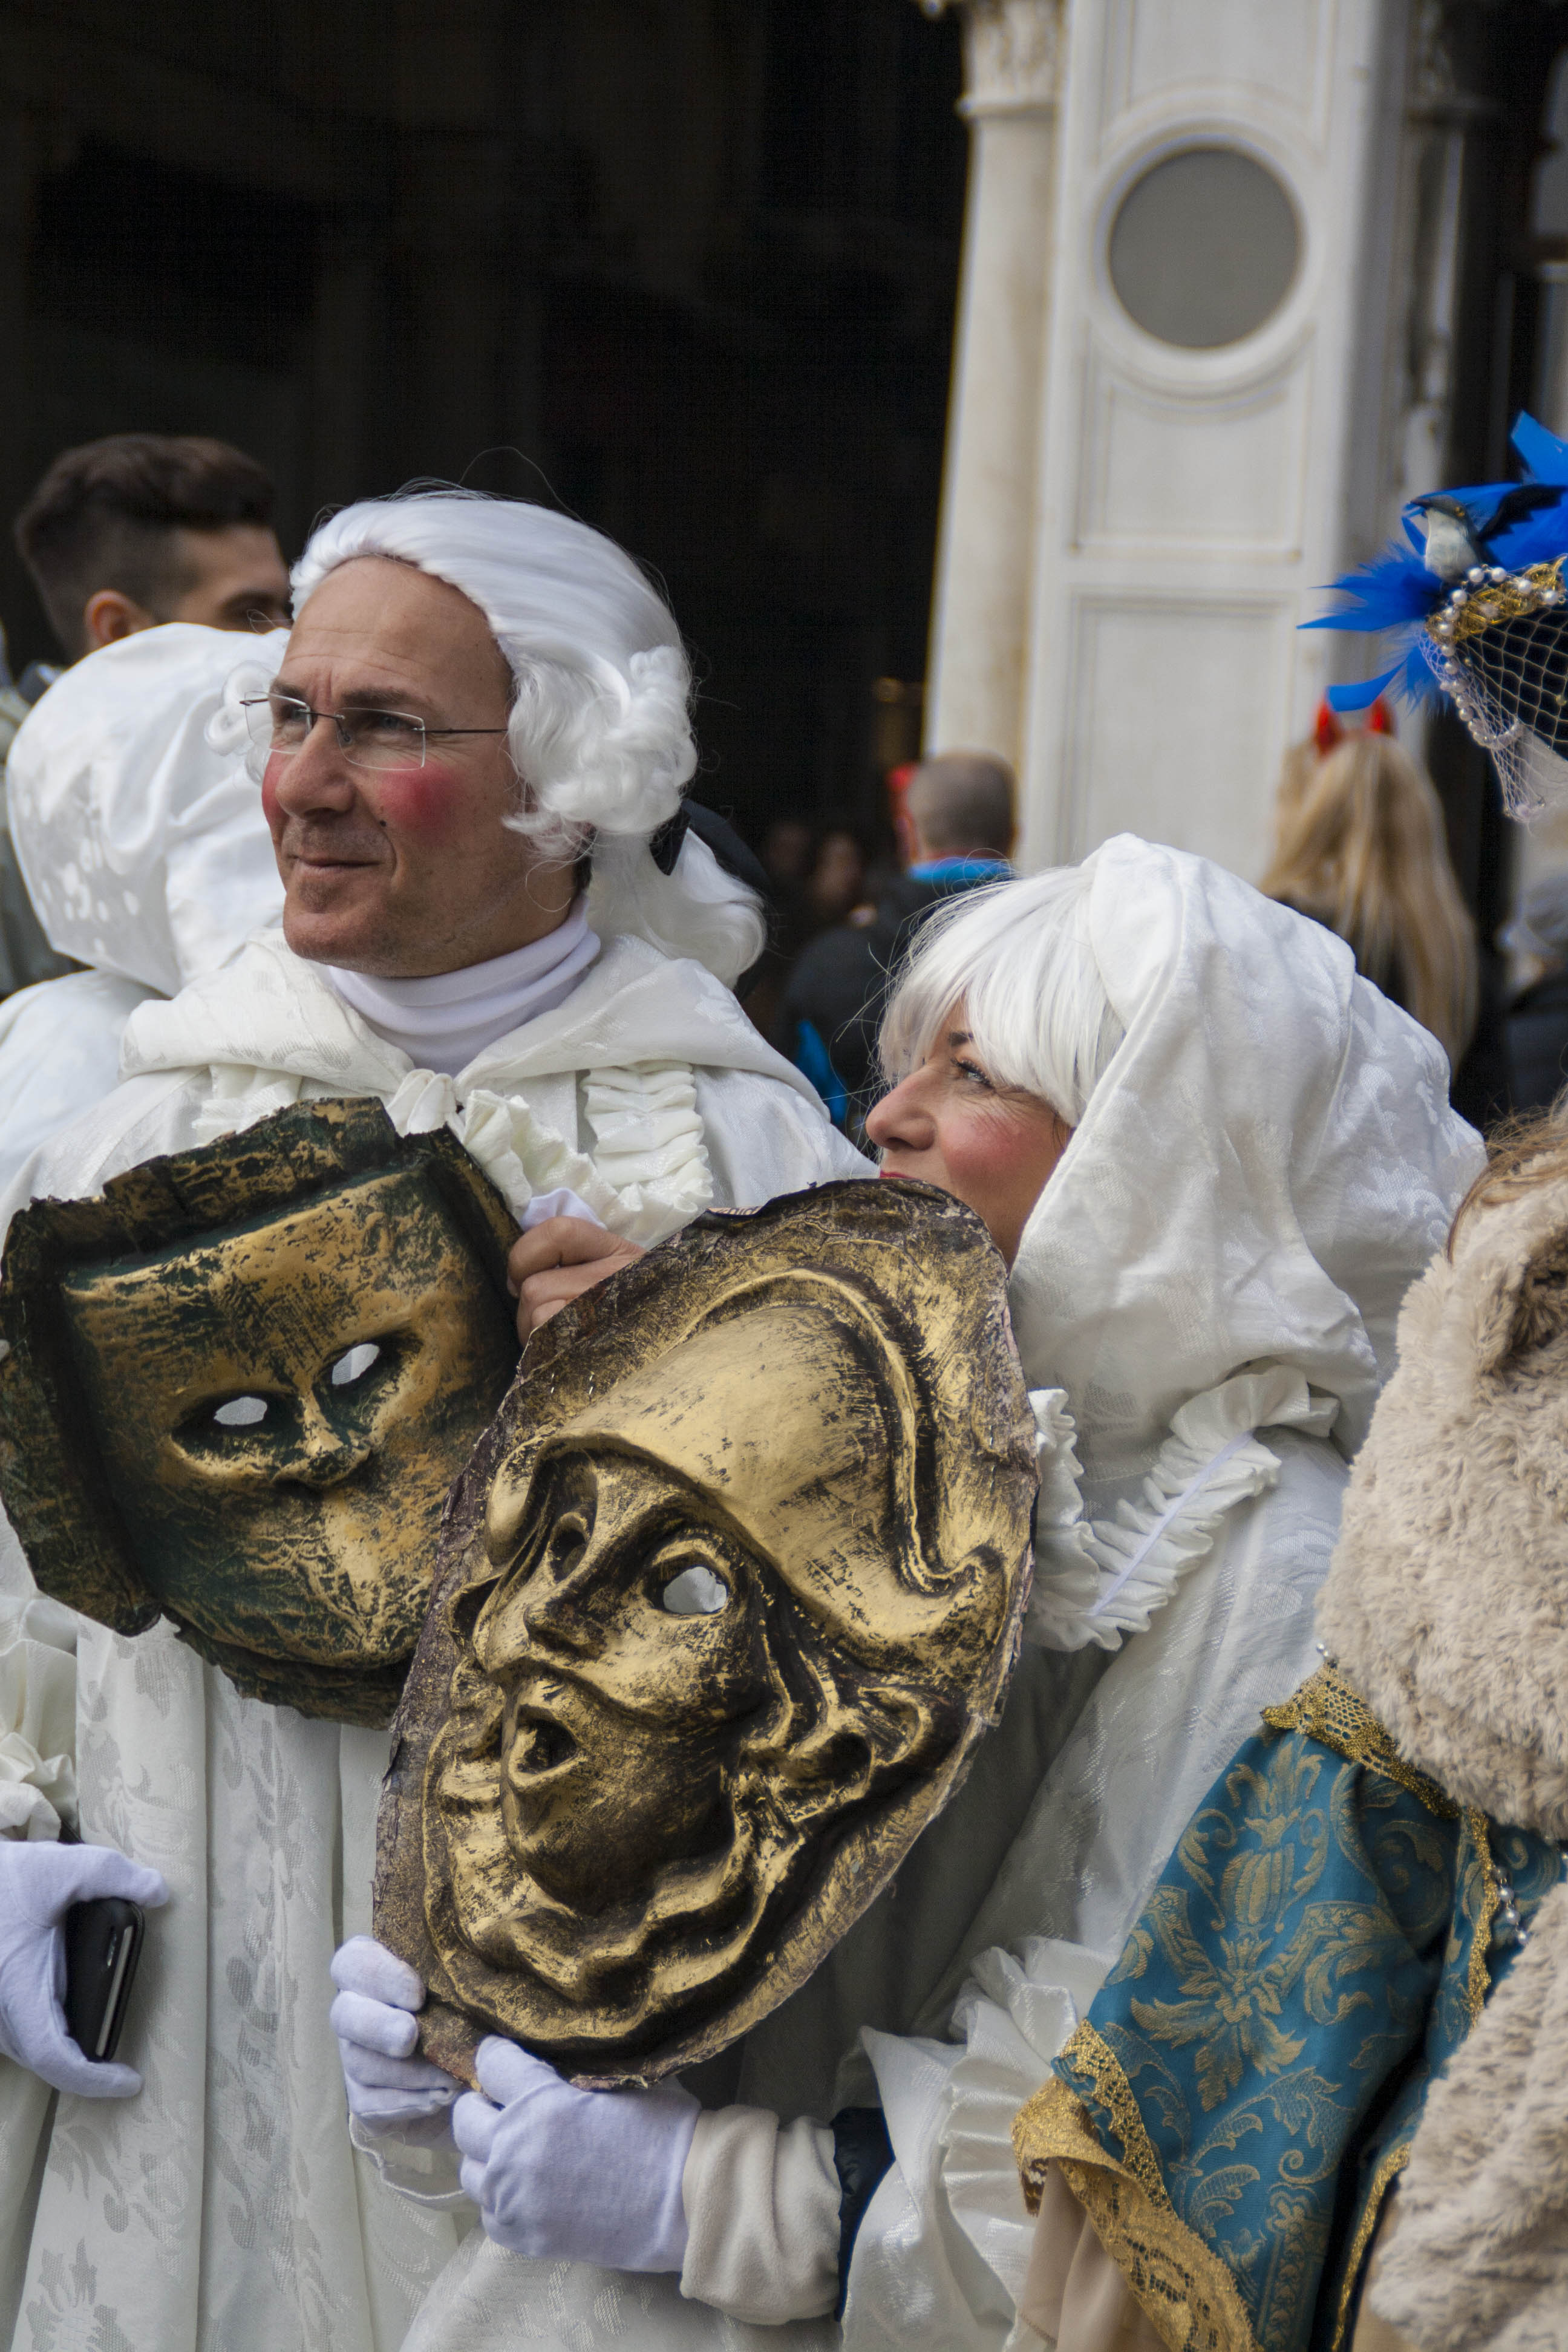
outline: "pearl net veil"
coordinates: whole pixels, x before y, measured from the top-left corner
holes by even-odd
[[[1528,820],[1551,802],[1568,800],[1568,592],[1562,576],[1565,558],[1513,573],[1500,567],[1475,567],[1426,625],[1419,649],[1470,734],[1492,757],[1510,816]]]

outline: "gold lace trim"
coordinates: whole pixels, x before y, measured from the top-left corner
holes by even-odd
[[[1500,1903],[1497,1869],[1490,1849],[1488,1816],[1478,1808],[1466,1808],[1465,1819],[1481,1860],[1483,1875],[1481,1904],[1470,1953],[1467,1990],[1467,2002],[1472,2032],[1482,2015],[1490,1990],[1491,1976],[1489,1959],[1492,1933]]]
[[[1562,586],[1563,557],[1528,567],[1522,573],[1504,583],[1489,583],[1470,593],[1468,602],[1456,612],[1446,605],[1441,609],[1452,624],[1452,642],[1458,643],[1484,633],[1487,629],[1541,611],[1542,596],[1526,594],[1516,583],[1521,577],[1541,591]],[[1436,613],[1425,623],[1428,633],[1436,636]]]
[[[1300,1687],[1286,1703],[1261,1710],[1264,1722],[1273,1730],[1303,1732],[1348,1759],[1394,1780],[1442,1819],[1457,1818],[1460,1810],[1436,1781],[1405,1761],[1368,1706],[1337,1668],[1325,1664]]]
[[[1245,2307],[1227,2266],[1178,2217],[1163,2183],[1158,2158],[1144,2127],[1131,2088],[1112,2053],[1087,2021],[1072,2035],[1062,2054],[1091,2076],[1126,2152],[1120,2163],[1104,2149],[1084,2105],[1059,2079],[1051,2081],[1022,2108],[1014,2122],[1013,2141],[1029,2210],[1037,2210],[1046,2166],[1056,2163],[1135,2298],[1171,2352],[1260,2352]]]
[[[1410,2147],[1407,2141],[1385,2154],[1374,2172],[1369,2193],[1352,2242],[1342,2285],[1339,2306],[1327,2352],[1340,2352],[1345,2339],[1355,2293],[1389,2189],[1409,2162]]]

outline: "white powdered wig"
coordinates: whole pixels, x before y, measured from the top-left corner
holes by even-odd
[[[373,555],[400,560],[457,588],[482,611],[513,674],[514,696],[508,744],[531,804],[512,822],[516,829],[565,847],[581,845],[588,829],[647,836],[674,814],[697,763],[689,712],[691,674],[672,614],[633,561],[601,533],[543,507],[453,488],[361,501],[342,510],[314,533],[292,574],[296,616],[328,574],[344,562]]]
[[[880,1032],[879,1053],[885,1075],[895,1084],[925,1058],[947,1017],[961,1002],[977,1055],[994,1082],[1039,1096],[1074,1129],[1125,1035],[1092,950],[1089,924],[1089,872],[1066,867],[966,892],[930,917],[897,981]]]
[[[361,556],[400,560],[457,588],[484,614],[515,682],[508,746],[521,782],[522,806],[502,822],[534,841],[542,854],[571,861],[592,845],[594,860],[593,925],[600,933],[641,936],[670,955],[693,957],[731,986],[763,950],[767,932],[760,901],[689,833],[668,877],[647,853],[647,839],[677,813],[698,761],[689,716],[691,671],[671,612],[633,560],[599,531],[538,505],[448,487],[362,501],[340,511],[313,534],[292,574],[296,616],[332,569]]]
[[[641,937],[668,956],[693,958],[731,989],[767,946],[767,926],[760,899],[748,887],[725,870],[696,831],[688,831],[670,875],[662,874],[642,841],[602,835],[595,842],[587,912],[590,927],[602,936]]]

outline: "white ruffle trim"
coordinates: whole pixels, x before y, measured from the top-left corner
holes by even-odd
[[[76,1704],[76,1618],[59,1603],[42,1596],[0,1604],[0,1836],[21,1840],[53,1840],[77,1822],[78,1796],[74,1758]]]
[[[460,1099],[452,1077],[426,1070],[411,1070],[384,1105],[399,1134],[415,1135],[447,1127],[490,1179],[519,1219],[535,1196],[564,1190],[575,1194],[608,1231],[648,1247],[674,1234],[712,1201],[713,1184],[691,1067],[684,1063],[647,1063],[586,1071],[580,1079],[585,1117],[595,1141],[592,1156],[580,1151],[532,1111],[524,1097],[476,1087]],[[305,1081],[281,1074],[257,1087],[253,1070],[212,1068],[212,1091],[194,1121],[196,1140],[204,1144],[244,1129],[300,1099]]]
[[[942,2131],[941,2178],[953,2218],[1017,2305],[1025,2284],[1036,2228],[1023,2202],[1011,2128],[1018,2110],[1047,2081],[1051,2064],[1091,2004],[1115,1957],[1051,1939],[1033,1938],[1023,1947],[1022,1962],[999,1947],[980,1955],[951,2028],[964,2044],[949,2077]]]
[[[1221,1520],[1234,1507],[1275,1486],[1279,1460],[1254,1433],[1262,1427],[1289,1426],[1311,1435],[1326,1435],[1338,1410],[1338,1399],[1312,1391],[1300,1372],[1278,1366],[1237,1376],[1181,1406],[1142,1486],[1142,1500],[1120,1502],[1114,1519],[1087,1520],[1079,1496],[1074,1426],[1061,1391],[1033,1391],[1041,1466],[1041,1495],[1037,1517],[1035,1579],[1026,1623],[1028,1637],[1044,1647],[1071,1652],[1092,1643],[1114,1650],[1127,1633],[1143,1630],[1188,1571],[1211,1552]]]

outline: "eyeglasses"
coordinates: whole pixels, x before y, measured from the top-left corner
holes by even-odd
[[[291,757],[302,748],[318,722],[325,720],[334,727],[340,749],[347,763],[380,772],[416,770],[424,766],[430,737],[457,735],[506,735],[507,729],[429,727],[417,716],[375,708],[353,708],[335,713],[316,709],[302,700],[277,693],[265,697],[247,698],[241,703],[250,740],[262,758]]]

